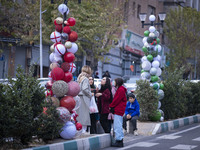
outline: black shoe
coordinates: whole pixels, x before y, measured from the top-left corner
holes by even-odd
[[[111,144],[112,147],[123,147],[124,145],[123,144],[123,140],[116,140],[116,142]]]

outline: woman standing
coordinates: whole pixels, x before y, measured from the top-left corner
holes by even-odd
[[[81,72],[77,79],[78,82],[80,86],[80,93],[77,95],[79,96],[81,101],[81,105],[80,106],[78,110],[77,108],[77,113],[79,116],[77,117],[78,123],[79,121],[82,125],[82,133],[85,133],[87,128],[87,126],[89,126],[91,125],[90,116],[90,103],[92,95],[90,86],[89,81],[89,79],[88,79],[91,74],[91,68],[88,66],[86,65],[82,67]]]
[[[109,105],[112,101],[113,96],[112,98],[111,86],[110,79],[108,77],[104,77],[101,81],[101,88],[96,94],[97,99],[98,97],[98,108],[100,116],[100,121],[101,125],[103,128],[105,133],[110,133],[111,129],[111,120],[108,120],[108,115],[110,111],[109,109]]]
[[[96,124],[98,119],[98,113],[91,113],[90,115],[91,123],[90,130],[90,134],[97,134]],[[96,88],[94,84],[94,80],[93,77],[90,76],[89,78],[89,82],[91,90],[93,96],[95,96],[96,92]],[[95,97],[95,101],[96,103],[96,99]]]
[[[115,86],[117,89],[117,90],[114,97],[112,102],[109,106],[111,111],[114,115],[114,128],[115,138],[116,142],[111,146],[118,147],[123,147],[123,139],[124,137],[122,125],[123,123],[123,114],[124,116],[127,101],[126,94],[127,89],[123,86],[123,79],[119,78],[116,78],[115,81]]]

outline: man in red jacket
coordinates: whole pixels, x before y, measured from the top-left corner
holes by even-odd
[[[122,125],[123,121],[123,114],[124,116],[127,101],[126,94],[127,89],[123,86],[123,79],[119,78],[115,79],[115,86],[117,89],[117,90],[113,99],[112,103],[109,105],[110,109],[111,112],[114,113],[114,126],[115,138],[116,142],[112,144],[112,146],[117,147],[123,147],[123,139],[124,137]]]

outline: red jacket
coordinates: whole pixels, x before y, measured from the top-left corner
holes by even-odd
[[[110,108],[114,108],[114,114],[122,116],[124,115],[127,101],[126,94],[127,89],[123,86],[120,86],[117,90],[115,94],[112,102],[109,106]]]
[[[110,93],[109,89],[104,90],[102,93],[102,97],[101,95],[98,99],[98,106],[99,114],[105,114],[110,112],[109,108],[109,104],[111,103],[110,97],[111,93]]]

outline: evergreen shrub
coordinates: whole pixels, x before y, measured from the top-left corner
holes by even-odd
[[[137,81],[137,86],[136,93],[137,99],[139,103],[140,107],[140,112],[141,114],[139,120],[143,121],[147,121],[150,120],[151,116],[154,116],[156,112],[158,105],[158,96],[155,90],[150,86],[150,82],[145,80],[141,80]]]

